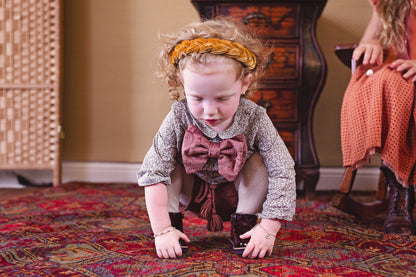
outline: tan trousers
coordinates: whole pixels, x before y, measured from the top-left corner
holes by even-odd
[[[268,173],[261,156],[257,153],[254,153],[247,161],[234,182],[235,187],[238,193],[238,203],[236,213],[249,214],[255,214],[261,212],[268,190]],[[172,185],[167,185],[168,195],[168,212],[179,212],[179,205],[180,203],[186,206],[191,200],[194,181],[193,175],[186,174],[184,167],[179,163],[171,175]]]

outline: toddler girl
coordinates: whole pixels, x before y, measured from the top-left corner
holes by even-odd
[[[197,213],[201,218],[207,219],[207,226],[210,231],[221,231],[223,221],[231,220],[231,234],[229,244],[233,252],[252,258],[262,258],[272,253],[275,237],[281,226],[280,220],[292,220],[295,212],[296,191],[294,162],[273,124],[267,115],[266,110],[246,98],[254,90],[266,64],[267,53],[261,41],[253,37],[230,18],[217,18],[212,20],[191,24],[174,34],[164,36],[165,47],[161,53],[160,74],[169,84],[171,97],[176,100],[157,133],[138,173],[139,186],[144,186],[147,210],[154,235],[157,255],[161,258],[174,258],[184,253],[190,240],[183,232],[182,207]],[[182,89],[186,98],[179,100]]]

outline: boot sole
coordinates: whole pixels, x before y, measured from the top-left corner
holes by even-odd
[[[181,249],[182,249],[182,253],[185,254],[188,252],[189,248],[185,241],[184,242],[181,238],[179,241]]]
[[[231,239],[228,239],[228,245],[231,249],[233,254],[236,254],[241,255],[244,251],[245,250],[245,246],[243,247],[235,247]]]

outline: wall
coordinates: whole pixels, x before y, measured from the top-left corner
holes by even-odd
[[[157,68],[157,60],[159,44],[158,33],[172,32],[178,27],[200,18],[189,1],[140,0],[65,0],[64,11],[64,128],[65,136],[63,152],[63,160],[94,161],[111,161],[136,162],[142,159],[171,103],[166,88],[154,75]],[[181,5],[174,4],[182,1]]]
[[[342,166],[342,158],[340,142],[340,113],[343,95],[351,74],[351,71],[341,63],[335,55],[334,48],[336,44],[359,42],[361,36],[370,18],[371,13],[371,9],[367,0],[328,0],[327,4],[324,11],[317,24],[317,37],[327,62],[328,71],[325,85],[315,110],[313,130],[318,157],[322,166],[327,167]]]
[[[151,143],[153,137],[171,104],[167,94],[167,87],[154,76],[157,66],[157,59],[159,44],[157,34],[170,32],[188,23],[200,19],[189,0],[176,0],[172,1],[160,0],[64,0],[64,137],[63,159],[67,161],[140,162]],[[318,156],[322,166],[329,167],[341,166],[342,158],[340,148],[339,125],[339,116],[342,97],[349,78],[349,70],[338,61],[333,52],[335,44],[358,41],[361,34],[369,18],[370,9],[366,0],[328,0],[327,6],[318,22],[317,37],[326,58],[328,66],[327,80],[314,114],[314,133]]]

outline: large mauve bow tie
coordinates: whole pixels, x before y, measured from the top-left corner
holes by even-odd
[[[185,133],[182,146],[182,158],[185,169],[188,174],[192,174],[201,170],[204,166],[209,158],[214,158],[218,159],[219,174],[229,181],[233,181],[236,177],[246,161],[247,151],[245,136],[242,134],[232,138],[223,140],[219,143],[210,142],[196,126],[190,125]]]

